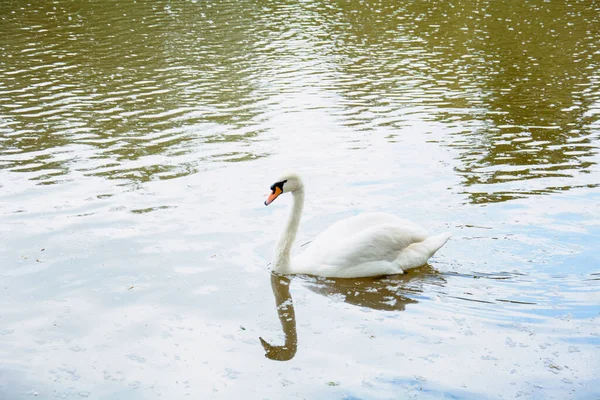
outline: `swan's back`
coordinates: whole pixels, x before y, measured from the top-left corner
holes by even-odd
[[[402,219],[394,215],[385,213],[362,213],[355,216],[338,221],[324,231],[311,243],[311,247],[321,247],[327,245],[331,245],[337,242],[346,240],[350,236],[364,232],[366,230],[376,226],[389,225],[397,226],[404,233],[413,237],[415,241],[423,241],[427,236],[427,232],[420,226],[410,221]]]

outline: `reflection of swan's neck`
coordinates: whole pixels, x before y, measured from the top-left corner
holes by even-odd
[[[285,274],[291,273],[290,259],[291,249],[296,237],[302,213],[304,202],[304,190],[302,187],[292,192],[293,198],[293,204],[288,219],[285,230],[283,231],[275,249],[273,264],[273,270],[278,273]]]
[[[273,360],[284,361],[290,360],[295,356],[297,349],[297,335],[294,308],[290,291],[290,279],[286,277],[275,274],[271,274],[271,284],[276,303],[277,312],[283,331],[285,338],[285,344],[282,346],[274,346],[270,344],[263,339],[259,338],[264,349],[266,357]]]

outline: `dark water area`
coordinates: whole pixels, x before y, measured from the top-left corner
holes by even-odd
[[[593,1],[454,2],[194,1],[66,1],[31,2],[4,0],[0,8],[0,399],[147,399],[162,398],[341,399],[454,398],[597,399],[600,395],[600,188],[600,5]],[[454,237],[424,266],[402,275],[375,279],[335,279],[271,276],[271,253],[289,206],[289,198],[266,208],[262,203],[274,179],[287,170],[296,170],[305,180],[307,195],[297,248],[339,219],[362,212],[385,211],[415,221],[433,232],[451,231]]]

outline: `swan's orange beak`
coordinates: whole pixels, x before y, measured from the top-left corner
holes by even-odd
[[[282,189],[278,186],[275,186],[275,187],[272,192],[264,203],[265,205],[269,205],[270,204],[282,193]]]

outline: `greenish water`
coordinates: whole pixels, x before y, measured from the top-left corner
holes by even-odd
[[[4,0],[0,8],[0,399],[52,398],[133,399],[176,398],[279,399],[517,398],[592,399],[600,397],[600,256],[597,251],[600,240],[600,6],[594,1],[453,2],[297,1],[57,1],[31,2]],[[271,277],[267,264],[290,199],[264,207],[263,200],[275,177],[292,168],[306,179],[307,201],[298,239],[298,248],[336,220],[365,211],[385,211],[416,221],[433,232],[451,230],[454,238],[425,266],[400,277],[354,280]]]

